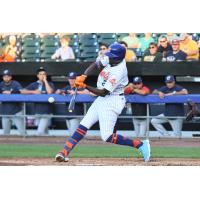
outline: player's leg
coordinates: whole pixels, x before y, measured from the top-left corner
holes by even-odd
[[[142,121],[141,119],[139,123],[140,125],[140,129],[139,133],[140,131],[140,136],[146,136],[147,134],[147,128],[148,124],[147,126],[147,120],[146,119],[142,119]]]
[[[142,142],[139,140],[133,140],[113,132],[117,119],[118,115],[117,113],[107,109],[106,114],[107,115],[99,114],[99,120],[101,135],[102,140],[106,141],[107,142],[122,145],[129,146],[133,147],[138,148],[142,145]]]
[[[73,132],[74,133],[76,129],[77,129],[79,125],[81,120],[79,118],[76,118],[72,119],[67,119],[66,122],[67,127],[69,131],[69,132],[71,136]]]
[[[2,117],[2,122],[3,134],[7,135],[10,134],[11,126],[11,122],[12,124],[10,117]]]
[[[16,112],[16,117],[13,117],[12,119],[14,123],[17,128],[17,129],[19,132],[19,133],[24,135],[26,132],[24,119],[25,118],[21,117],[18,116],[23,114],[23,112],[21,111],[17,113]]]
[[[163,135],[169,135],[168,131],[166,130],[162,124],[168,122],[168,119],[163,115],[165,114],[161,114],[156,117],[160,117],[158,118],[152,118],[151,123],[158,132]]]
[[[172,119],[170,120],[169,118],[169,122],[171,126],[175,136],[177,137],[181,137],[182,133],[182,129],[183,119]]]
[[[150,146],[149,141],[144,141],[144,142],[138,139],[131,140],[133,139],[128,138],[116,133],[114,133],[114,128],[118,117],[122,110],[124,105],[122,101],[121,103],[121,99],[116,97],[116,99],[111,99],[110,104],[108,99],[108,105],[98,109],[99,119],[100,128],[102,140],[103,140],[110,143],[127,146],[131,146],[130,147],[139,149],[143,154],[144,158],[145,161],[149,161],[150,155]]]
[[[68,157],[68,156],[71,151],[77,144],[81,139],[83,139],[87,132],[87,130],[91,127],[99,120],[97,111],[96,107],[99,106],[95,104],[96,100],[91,106],[88,111],[87,113],[76,130],[71,137],[68,138],[63,149],[56,155],[55,159],[59,162],[65,162],[69,160]]]
[[[39,120],[38,127],[37,131],[38,135],[48,134],[48,130],[47,132],[48,129],[49,123],[49,118],[47,117],[40,117]]]
[[[136,137],[138,137],[140,133],[140,124],[138,120],[139,119],[133,119],[134,130],[136,135]]]

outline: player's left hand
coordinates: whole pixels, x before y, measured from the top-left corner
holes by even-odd
[[[85,88],[86,86],[86,84],[84,82],[86,78],[86,76],[84,75],[80,75],[82,76],[77,76],[75,80],[75,86],[79,88]]]
[[[78,80],[75,80],[75,87],[80,88],[85,88],[86,86],[87,85],[83,82]]]
[[[80,75],[82,76],[77,76],[76,79],[76,81],[83,82],[86,80],[87,76],[85,75]]]

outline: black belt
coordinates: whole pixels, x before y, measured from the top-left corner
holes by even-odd
[[[110,94],[108,95],[112,95],[115,96],[113,95],[118,96],[124,96],[124,93],[120,93],[122,94]]]

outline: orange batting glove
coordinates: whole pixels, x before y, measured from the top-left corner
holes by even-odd
[[[79,88],[85,88],[86,86],[87,85],[83,82],[86,80],[87,76],[85,75],[80,75],[82,76],[77,76],[75,82],[75,86]]]
[[[87,76],[85,75],[80,75],[82,76],[77,76],[76,79],[76,81],[83,82],[86,80]]]
[[[82,82],[76,81],[75,82],[75,86],[78,88],[85,88],[86,86],[86,84]]]

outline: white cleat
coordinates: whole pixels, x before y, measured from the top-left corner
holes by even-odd
[[[69,158],[65,156],[62,152],[59,152],[55,157],[55,161],[58,162],[68,162],[69,160]]]
[[[143,142],[142,140],[143,144],[140,148],[139,146],[139,150],[143,155],[143,157],[145,162],[149,162],[150,158],[150,152],[151,154],[150,150],[151,152],[149,140],[143,140]]]

